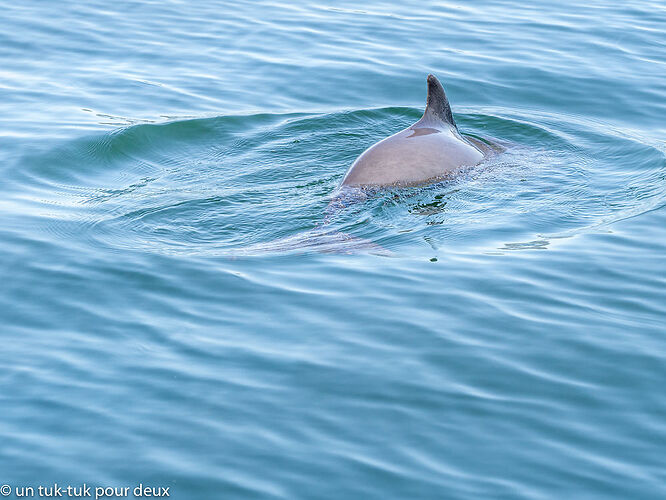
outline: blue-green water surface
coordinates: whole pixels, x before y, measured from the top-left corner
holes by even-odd
[[[666,489],[666,6],[660,1],[597,2],[380,2],[42,1],[0,2],[0,482],[13,488],[44,485],[162,486],[176,499],[665,498]],[[443,81],[461,131],[509,144],[506,151],[437,185],[383,191],[332,213],[327,209],[348,166],[366,147],[418,120],[425,101],[425,77],[432,72]]]

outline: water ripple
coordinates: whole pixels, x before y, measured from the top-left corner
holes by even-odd
[[[315,231],[343,173],[356,155],[371,143],[415,120],[419,111],[407,108],[384,108],[318,115],[251,115],[177,121],[156,125],[140,124],[97,137],[83,139],[24,161],[36,167],[21,170],[16,179],[32,212],[53,212],[46,229],[56,234],[86,233],[90,243],[171,253],[231,255],[313,249],[378,248],[402,252],[426,239],[433,248],[471,244],[484,250],[548,249],[550,239],[573,235],[663,206],[666,194],[661,178],[666,174],[665,153],[634,137],[616,130],[611,138],[603,124],[562,116],[535,121],[534,115],[507,118],[475,112],[458,116],[462,129],[467,133],[500,138],[510,145],[504,153],[462,173],[456,179],[431,186],[379,193],[337,215],[323,233]],[[350,235],[326,240],[322,235]],[[349,245],[355,239],[368,245]]]

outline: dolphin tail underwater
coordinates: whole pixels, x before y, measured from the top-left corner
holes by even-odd
[[[412,186],[434,182],[451,174],[461,167],[475,165],[497,150],[481,140],[462,136],[459,131],[444,89],[439,81],[433,74],[427,76],[427,92],[426,107],[422,117],[411,126],[369,147],[358,157],[349,169],[342,181],[341,186],[362,187]]]

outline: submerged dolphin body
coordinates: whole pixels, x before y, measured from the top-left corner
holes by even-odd
[[[367,199],[374,192],[384,187],[412,186],[440,180],[463,166],[472,166],[478,164],[488,155],[502,151],[503,147],[499,144],[461,135],[457,128],[447,98],[439,81],[432,75],[428,75],[428,92],[426,108],[421,119],[411,126],[373,145],[360,155],[349,169],[335,195],[330,201],[323,221],[312,230],[245,249],[248,254],[269,252],[306,251],[315,250],[325,252],[346,253],[365,252],[390,256],[392,252],[371,241],[338,231],[330,225],[341,211],[349,206]]]
[[[442,86],[434,75],[428,75],[427,81],[428,91],[426,109],[421,119],[409,127],[373,145],[360,155],[347,172],[342,182],[342,186],[358,187],[371,186],[409,186],[431,182],[446,176],[462,166],[472,166],[481,162],[492,149],[481,141],[462,137],[455,123],[450,106]]]

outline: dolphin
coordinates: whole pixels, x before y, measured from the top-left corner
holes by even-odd
[[[409,127],[376,143],[364,151],[352,164],[342,181],[341,186],[357,187],[412,186],[432,182],[447,176],[462,166],[472,166],[481,162],[493,149],[482,141],[461,135],[454,120],[450,106],[442,85],[433,74],[427,76],[427,99],[425,111],[421,119]]]

